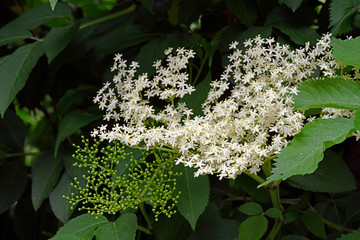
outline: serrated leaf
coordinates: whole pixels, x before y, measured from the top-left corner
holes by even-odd
[[[232,219],[219,219],[207,224],[202,226],[194,232],[189,235],[186,239],[187,240],[223,240],[227,239],[231,240],[236,238],[238,236],[239,222]]]
[[[57,235],[50,239],[53,240],[83,240],[83,239],[75,235],[71,234],[65,234],[61,235]]]
[[[331,33],[336,36],[337,35],[346,33],[352,30],[353,29],[351,23],[352,17],[356,12],[360,10],[360,0],[332,0],[330,6],[330,22],[329,27],[333,27]]]
[[[360,46],[360,39],[358,36],[357,38],[344,40],[333,38],[331,40],[331,44],[333,48],[332,53],[334,58],[338,61],[344,64],[354,66],[358,68],[360,68],[360,57],[358,53]]]
[[[15,160],[8,160],[5,164],[0,167],[0,215],[13,205],[21,196],[26,186],[27,180],[27,175],[26,170],[24,165],[21,161]]]
[[[229,7],[232,13],[244,24],[248,27],[250,27],[253,25],[257,18],[257,14],[256,9],[257,11],[256,4],[251,0],[225,0],[226,3]]]
[[[342,159],[335,153],[331,151],[325,151],[325,155],[324,160],[320,162],[319,166],[315,172],[311,174],[302,176],[294,176],[288,179],[287,181],[291,186],[309,191],[317,192],[338,193],[342,192],[349,191],[356,189],[355,179]]]
[[[271,218],[282,218],[282,213],[280,209],[276,208],[270,208],[265,211],[265,215]]]
[[[28,31],[24,29],[11,29],[5,28],[7,29],[0,29],[0,46],[10,43],[14,41],[21,40],[32,37],[32,34]]]
[[[261,215],[259,216],[252,216],[243,221],[240,225],[239,230],[238,240],[245,240],[243,239],[250,240],[259,240],[265,233],[268,227],[268,223],[267,218]]]
[[[56,9],[52,12],[49,2],[35,7],[26,12],[20,16],[3,27],[2,29],[6,28],[9,29],[24,29],[31,30],[49,21],[61,18],[66,18],[70,19],[72,16],[71,9],[67,5],[62,3],[58,3]]]
[[[299,134],[295,135],[292,141],[284,148],[283,148],[275,161],[275,167],[272,171],[272,175],[263,183],[259,187],[267,184],[273,181],[283,180],[296,175],[303,175],[313,173],[317,168],[319,162],[323,159],[324,155],[323,153],[325,149],[339,143],[343,142],[350,133],[354,132],[355,128],[352,119],[342,118],[336,118],[334,119],[317,119],[305,125]]]
[[[255,202],[248,202],[243,204],[237,209],[241,212],[247,215],[259,215],[263,213],[263,210],[261,205]]]
[[[114,222],[109,222],[104,224],[97,228],[95,233],[96,237],[97,240],[134,240],[137,227],[137,219],[135,214],[131,213],[127,213],[122,215]]]
[[[96,120],[100,118],[101,116],[97,110],[94,110],[91,108],[83,110],[76,110],[68,113],[60,120],[58,133],[55,144],[55,156],[56,156],[61,142],[72,134],[76,131],[85,126],[91,122]]]
[[[78,21],[68,25],[64,27],[58,28],[52,28],[45,38],[44,39],[44,47],[45,53],[48,59],[48,63],[50,64],[55,57],[67,46],[72,38],[78,30],[80,25]]]
[[[48,196],[52,191],[57,182],[59,176],[62,168],[63,162],[61,157],[55,158],[52,151],[42,153],[36,160],[32,168],[32,190],[31,197],[34,209],[37,211],[41,205],[44,199],[48,197]]]
[[[100,37],[95,39],[90,42],[91,46],[98,52],[105,54],[114,53],[149,40],[154,36],[151,34],[143,34],[139,27],[134,25],[126,25],[115,29],[106,34],[105,34]]]
[[[57,0],[49,0],[49,1],[52,11],[54,11],[57,3],[59,1]]]
[[[10,110],[7,110],[4,116],[4,118],[0,118],[0,143],[14,151],[17,151],[22,152],[23,150],[25,138],[26,130],[25,126],[23,122],[15,113]]]
[[[194,231],[196,224],[199,217],[205,209],[209,199],[209,181],[208,176],[200,176],[195,178],[194,175],[195,169],[187,168],[179,165],[175,167],[175,170],[182,173],[182,175],[176,178],[177,184],[176,189],[181,192],[180,196],[177,203],[177,207],[182,216],[187,219],[191,226]]]
[[[23,88],[30,73],[43,53],[43,48],[41,43],[37,42],[37,43],[28,44],[20,47],[11,54],[0,66],[0,86],[1,84],[0,93],[0,113],[3,118],[5,112],[7,108],[13,100],[18,92]]]
[[[63,235],[74,235],[82,239],[87,239],[91,240],[94,235],[95,231],[96,228],[108,222],[106,218],[103,216],[98,216],[96,217],[90,214],[84,214],[72,219],[68,222],[62,227],[61,227],[57,233],[51,240],[58,239]]]
[[[335,239],[338,240],[356,240],[360,239],[360,231],[358,230],[359,231],[355,231],[347,234],[343,234],[338,238]]]
[[[62,196],[70,196],[74,191],[75,195],[78,193],[78,190],[74,188],[70,185],[72,181],[72,180],[67,173],[64,173],[60,179],[58,183],[49,196],[50,204],[52,210],[55,215],[61,222],[66,223],[70,218],[73,211],[71,208],[72,205],[68,202],[70,201],[66,199]]]
[[[304,0],[284,0],[284,3],[294,12],[299,8],[303,1]]]
[[[335,78],[323,78],[325,79],[320,79],[308,81],[301,83],[298,88],[299,94],[294,96],[294,108],[303,110],[309,108],[322,108],[329,107],[333,108],[350,109],[360,109],[360,83],[355,81],[351,79]]]
[[[300,216],[302,221],[310,232],[316,236],[321,238],[324,239],[326,238],[325,226],[321,219],[321,217],[315,212],[311,210],[307,210],[307,211],[302,212]]]

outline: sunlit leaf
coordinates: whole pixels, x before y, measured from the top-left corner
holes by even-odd
[[[299,91],[298,95],[294,95],[294,106],[296,109],[319,108],[329,107],[333,108],[350,109],[360,109],[360,83],[355,81],[351,79],[335,78],[325,78],[323,79],[318,79],[304,82],[299,85],[298,89]]]
[[[346,139],[347,136],[355,130],[352,119],[342,118],[338,118],[334,119],[317,119],[305,125],[299,134],[295,135],[292,141],[284,148],[283,148],[275,161],[275,168],[273,168],[272,175],[262,184],[259,186],[263,186],[273,181],[284,180],[292,176],[309,174],[314,172],[317,168],[319,162],[323,159],[324,155],[323,153],[325,149],[342,142]]]
[[[49,0],[49,1],[52,11],[54,11],[57,3],[59,1],[57,0]]]
[[[332,37],[331,44],[333,48],[332,53],[334,58],[338,61],[344,64],[354,66],[358,68],[360,68],[360,57],[358,53],[360,46],[360,38],[358,37],[359,38],[343,40],[339,39],[333,38]]]

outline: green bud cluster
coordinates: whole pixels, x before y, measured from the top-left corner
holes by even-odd
[[[128,208],[137,209],[139,205],[144,202],[150,204],[156,220],[160,214],[164,214],[169,217],[175,213],[175,207],[180,194],[176,189],[176,178],[180,173],[172,171],[175,160],[178,156],[173,153],[163,152],[158,150],[142,151],[142,157],[136,160],[131,152],[125,152],[125,146],[116,141],[109,143],[104,147],[99,146],[104,143],[96,139],[91,144],[88,139],[83,138],[82,142],[84,146],[75,146],[77,149],[73,157],[78,161],[74,163],[74,166],[87,169],[87,174],[82,176],[87,184],[82,184],[76,177],[72,186],[78,190],[79,194],[72,193],[70,197],[66,197],[74,208],[77,204],[82,203],[78,210],[84,210],[94,215],[115,214],[120,211]],[[127,160],[128,164],[124,164]]]

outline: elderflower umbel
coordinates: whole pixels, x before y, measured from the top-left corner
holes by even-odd
[[[302,112],[294,110],[292,96],[297,93],[297,84],[308,78],[318,69],[323,76],[333,76],[337,66],[331,54],[330,35],[325,35],[313,48],[307,44],[302,48],[291,50],[289,46],[277,44],[273,38],[264,39],[259,36],[248,40],[243,44],[247,49],[243,52],[237,49],[237,41],[229,45],[233,52],[229,57],[230,62],[219,79],[213,81],[206,100],[202,105],[204,114],[200,116],[192,116],[191,110],[177,100],[193,92],[194,88],[187,83],[188,77],[186,69],[189,59],[194,57],[194,51],[181,48],[176,50],[176,55],[172,55],[173,48],[165,50],[167,57],[165,64],[158,60],[153,65],[156,69],[155,75],[151,80],[146,73],[135,77],[137,64],[133,64],[128,67],[119,54],[115,56],[113,70],[118,72],[111,83],[106,83],[94,100],[106,113],[104,117],[105,122],[113,118],[116,122],[123,118],[124,124],[109,128],[105,125],[93,131],[92,135],[111,141],[116,139],[129,146],[143,146],[148,149],[161,149],[181,153],[175,163],[197,168],[196,176],[203,174],[216,174],[221,178],[233,178],[245,171],[257,174],[265,158],[276,155],[288,143],[289,139],[301,130],[305,118]],[[150,98],[157,98],[170,103],[157,113],[150,103]],[[230,94],[224,94],[226,90]]]

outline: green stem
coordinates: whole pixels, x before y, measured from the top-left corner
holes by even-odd
[[[257,182],[261,184],[261,183],[265,182],[265,180],[259,176],[254,174],[249,173],[251,172],[245,171],[244,173],[248,176],[255,180]]]
[[[7,158],[18,157],[31,156],[35,156],[41,154],[41,152],[35,152],[31,153],[18,153],[6,154],[2,154],[1,153],[0,158]]]
[[[80,26],[80,30],[90,26],[94,25],[111,20],[112,19],[117,18],[131,12],[135,10],[136,8],[135,3],[128,8],[118,12],[105,16],[101,18],[96,19],[83,24]]]
[[[327,225],[335,229],[342,231],[349,232],[353,232],[354,230],[347,228],[344,227],[328,220],[325,218],[321,216],[320,216],[323,222]]]
[[[146,228],[141,226],[137,226],[137,230],[141,231],[149,235],[153,234],[152,233],[151,231]]]
[[[150,218],[145,209],[144,203],[142,201],[139,205],[140,210],[146,221],[149,229],[151,230],[153,229],[152,222]]]
[[[205,53],[205,55],[203,59],[202,60],[200,67],[197,73],[193,82],[192,83],[193,86],[195,86],[200,76],[204,66],[208,58],[208,54],[206,50]]]

